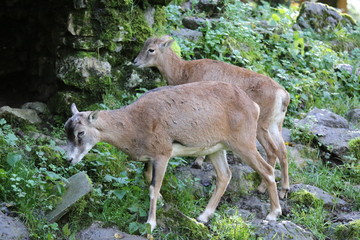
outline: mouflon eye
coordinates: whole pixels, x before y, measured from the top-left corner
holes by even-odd
[[[85,135],[85,131],[81,131],[79,132],[78,132],[77,136],[80,138],[84,136]]]
[[[152,53],[156,50],[153,49],[148,49],[149,52]]]

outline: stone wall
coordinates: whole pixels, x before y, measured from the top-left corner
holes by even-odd
[[[140,49],[144,41],[150,36],[161,31],[161,26],[165,23],[164,6],[170,1],[162,0],[82,0],[64,1],[48,0],[30,1],[4,0],[0,5],[0,19],[4,27],[3,36],[0,40],[0,77],[3,81],[0,96],[0,106],[7,105],[16,107],[27,101],[43,101],[49,103],[53,112],[63,112],[62,106],[67,105],[74,101],[83,107],[101,99],[102,94],[124,88],[133,73],[133,68],[129,65]]]

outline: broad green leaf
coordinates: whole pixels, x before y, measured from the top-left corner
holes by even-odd
[[[20,160],[21,162],[22,156],[23,155],[16,153],[9,153],[7,156],[7,163],[12,167],[14,167]]]
[[[122,200],[126,194],[128,192],[125,190],[114,190],[113,192],[116,197],[120,200]]]
[[[272,14],[272,19],[277,22],[279,22],[281,18],[276,14]]]

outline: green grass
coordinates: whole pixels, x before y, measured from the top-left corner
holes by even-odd
[[[336,197],[338,197],[350,203],[352,207],[351,211],[359,211],[360,207],[360,189],[353,187],[360,184],[360,164],[346,164],[342,165],[324,164],[316,155],[316,151],[308,151],[304,150],[302,153],[304,157],[313,159],[308,161],[299,168],[290,155],[289,157],[289,170],[290,178],[293,183],[302,183],[318,187],[328,193]],[[328,239],[326,233],[331,225],[330,211],[333,209],[326,209],[322,202],[310,201],[315,204],[309,204],[309,202],[300,202],[292,205],[291,212],[287,219],[312,231],[315,236],[319,239]]]

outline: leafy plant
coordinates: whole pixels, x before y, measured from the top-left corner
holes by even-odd
[[[324,36],[307,29],[298,29],[294,27],[299,10],[295,7],[288,8],[281,6],[273,8],[267,3],[257,6],[237,1],[226,1],[220,18],[207,22],[205,26],[201,28],[204,37],[197,42],[179,39],[178,40],[182,50],[182,54],[185,59],[204,58],[209,58],[228,62],[269,76],[284,86],[291,96],[291,101],[288,111],[288,116],[296,116],[303,111],[306,111],[315,106],[342,106],[334,109],[336,113],[343,113],[346,108],[341,104],[344,99],[350,99],[349,104],[355,107],[359,102],[359,75],[343,71],[339,72],[334,69],[337,64],[344,63],[352,65],[354,69],[358,69],[358,64],[360,44],[357,37],[360,31],[358,26],[353,29],[337,28],[332,35]],[[181,10],[171,5],[166,8],[172,13],[177,9],[174,17],[179,23],[181,18]],[[176,28],[182,25],[173,22],[169,25]],[[340,47],[341,43],[352,42],[345,47]]]
[[[231,212],[231,214],[227,214],[223,213],[223,215],[216,214],[210,226],[211,230],[215,233],[214,239],[224,239],[233,240],[250,239],[253,237],[250,225],[243,220],[238,214],[237,212]]]
[[[309,146],[313,145],[317,143],[317,136],[312,133],[309,128],[310,127],[302,127],[300,128],[293,128],[291,132],[291,137],[294,142],[296,142]]]
[[[354,154],[355,158],[357,158],[358,162],[360,159],[360,137],[353,139],[349,141],[348,146],[349,144],[349,150]]]

